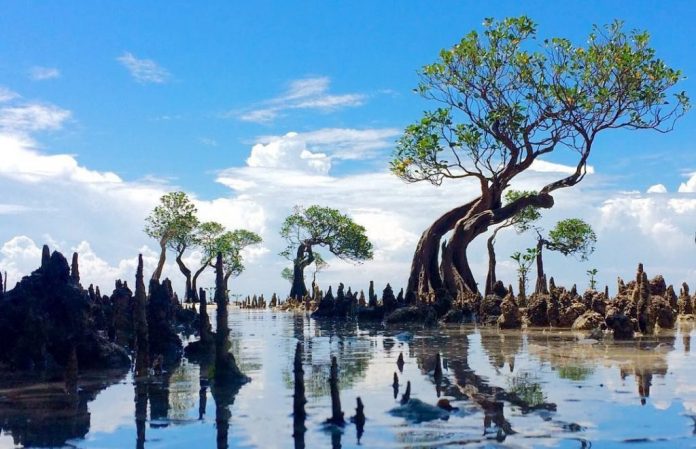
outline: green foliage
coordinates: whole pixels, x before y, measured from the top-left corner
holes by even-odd
[[[281,272],[281,277],[286,280],[290,282],[292,285],[294,273],[292,268],[290,267],[285,267]]]
[[[582,261],[587,260],[590,254],[594,252],[597,239],[596,235],[591,226],[583,220],[576,218],[572,218],[559,221],[553,229],[549,233],[549,239],[545,247],[551,250],[558,251],[566,256],[571,255],[578,256]]]
[[[315,274],[316,273],[321,272],[329,267],[329,265],[321,255],[320,253],[314,252],[314,262],[313,260]]]
[[[536,406],[542,404],[546,401],[546,396],[544,393],[540,383],[535,377],[526,372],[511,379],[510,382],[509,391],[515,394],[530,406]]]
[[[236,277],[244,271],[242,250],[249,246],[261,243],[262,239],[258,234],[244,229],[237,229],[237,230],[225,232],[216,239],[214,251],[216,256],[218,252],[222,253],[223,259],[223,268],[226,276]],[[214,268],[214,259],[210,259],[209,265]]]
[[[518,252],[513,253],[510,257],[517,263],[517,269],[518,277],[521,282],[520,288],[524,290],[527,283],[529,271],[537,256],[538,252],[536,248],[527,248],[524,253]],[[520,291],[519,295],[526,295],[526,291]]]
[[[518,264],[517,271],[520,277],[527,278],[527,275],[538,254],[536,248],[527,248],[524,253],[518,251],[509,256]]]
[[[195,239],[194,231],[199,224],[196,214],[197,210],[195,206],[184,192],[179,191],[165,194],[160,198],[160,202],[146,219],[145,231],[147,235],[158,240],[174,251],[180,252],[194,243]]]
[[[545,39],[540,47],[536,37],[536,24],[526,16],[498,20],[485,19],[483,33],[472,31],[451,48],[440,51],[439,60],[421,68],[421,81],[416,91],[426,98],[440,103],[441,107],[425,112],[421,120],[407,127],[396,148],[391,165],[391,171],[407,182],[428,181],[437,185],[447,178],[477,177],[481,180],[490,180],[503,173],[510,175],[509,166],[515,166],[518,172],[527,168],[536,157],[553,151],[558,145],[576,150],[582,155],[578,168],[583,168],[596,134],[604,130],[618,128],[671,130],[674,121],[690,108],[688,96],[683,92],[668,94],[682,78],[681,72],[666,65],[649,45],[649,34],[639,31],[626,32],[618,21],[602,27],[595,26],[582,46],[562,38]]]
[[[281,228],[280,234],[288,243],[288,247],[280,254],[294,261],[294,250],[302,244],[308,247],[319,246],[326,247],[332,254],[341,259],[356,262],[373,258],[373,252],[372,245],[366,236],[364,227],[356,223],[349,217],[332,208],[315,205],[306,208],[296,206],[291,215],[286,218]]]
[[[520,212],[510,219],[506,226],[513,225],[517,233],[523,233],[531,229],[534,222],[538,221],[541,217],[539,209],[532,206],[528,206],[520,211]],[[504,194],[505,203],[506,205],[514,202],[522,198],[536,195],[539,192],[533,191],[525,191],[509,190]]]
[[[200,224],[196,230],[196,245],[201,249],[202,255],[201,265],[208,265],[216,256],[218,249],[219,239],[226,230],[222,224],[215,222],[205,222]]]
[[[595,277],[598,273],[598,269],[594,268],[586,271],[590,279],[589,281],[591,290],[595,290],[596,288],[597,282],[595,278]]]
[[[560,378],[566,379],[574,381],[583,381],[590,377],[594,372],[591,367],[579,366],[565,365],[558,368],[558,374]]]

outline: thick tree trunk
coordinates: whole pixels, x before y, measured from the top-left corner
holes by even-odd
[[[162,274],[163,269],[166,259],[166,242],[163,238],[160,242],[160,249],[161,249],[159,258],[157,266],[151,277],[152,280],[159,281]]]
[[[303,299],[308,293],[305,283],[304,274],[304,269],[314,261],[314,257],[311,246],[306,244],[300,244],[297,250],[296,257],[293,263],[293,279],[289,298]]]
[[[406,292],[414,293],[420,299],[426,297],[429,292],[443,288],[443,283],[438,264],[440,241],[447,232],[451,231],[459,220],[468,214],[473,205],[477,203],[480,197],[470,202],[451,210],[440,217],[427,229],[423,233],[417,245],[413,258]]]
[[[536,249],[537,251],[536,260],[537,274],[537,278],[535,288],[535,293],[539,294],[541,293],[548,294],[548,290],[545,273],[544,273],[542,253],[544,247],[545,241],[540,238],[537,243]]]
[[[192,292],[192,287],[191,270],[187,268],[183,262],[182,258],[183,252],[177,254],[176,262],[181,272],[184,276],[186,280],[185,289],[186,289],[185,296],[185,301],[189,302],[193,301],[195,296]]]
[[[489,227],[500,223],[512,217],[528,206],[533,206],[539,208],[549,208],[553,206],[553,198],[547,193],[542,193],[522,198],[503,207],[498,207],[494,209],[487,209],[482,212],[467,216],[459,221],[455,227],[453,236],[443,256],[443,272],[449,272],[451,263],[454,267],[457,273],[451,273],[451,285],[448,281],[447,287],[453,297],[457,298],[460,294],[473,293],[478,291],[476,283],[470,268],[467,256],[468,245],[479,235],[487,231]]]

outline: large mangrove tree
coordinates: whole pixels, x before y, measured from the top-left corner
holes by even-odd
[[[527,207],[550,208],[554,202],[552,195],[556,190],[577,185],[585,176],[590,155],[600,133],[614,129],[652,129],[667,132],[690,105],[684,92],[670,93],[682,75],[657,57],[646,32],[625,32],[621,22],[594,28],[586,41],[579,46],[564,38],[536,40],[536,24],[525,16],[497,21],[486,18],[483,33],[472,31],[450,49],[442,50],[438,61],[423,67],[417,93],[439,105],[407,128],[398,143],[391,166],[392,172],[407,182],[429,182],[438,186],[446,179],[471,179],[480,187],[480,195],[456,206],[439,218],[422,234],[413,257],[407,292],[424,300],[446,294],[461,299],[479,292],[469,264],[467,249],[472,241],[491,227],[508,220]],[[515,177],[530,169],[535,160],[561,150],[565,152],[565,163],[573,156],[573,170],[539,188],[535,194],[522,196],[505,205],[500,199]],[[442,238],[451,231],[451,237],[444,243]]]

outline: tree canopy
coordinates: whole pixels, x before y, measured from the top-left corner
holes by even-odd
[[[589,255],[594,252],[595,246],[597,239],[595,232],[590,225],[581,219],[577,218],[570,218],[558,222],[549,232],[548,240],[545,241],[545,247],[550,250],[557,251],[566,256],[571,255],[577,256],[581,260],[587,260]]]
[[[320,246],[327,248],[332,254],[341,259],[356,262],[372,258],[373,254],[372,245],[366,236],[364,227],[356,223],[348,216],[336,209],[314,205],[307,208],[296,206],[291,215],[286,218],[281,228],[280,234],[288,242],[288,246],[281,254],[288,258],[293,259],[292,255],[299,245]]]
[[[445,178],[475,177],[484,182],[528,168],[536,157],[552,152],[559,145],[578,151],[581,159],[577,176],[584,176],[589,147],[599,131],[615,128],[670,130],[674,122],[690,105],[685,92],[677,92],[670,98],[667,93],[682,77],[681,72],[666,65],[649,46],[648,32],[624,32],[622,22],[617,21],[604,27],[594,27],[585,46],[578,46],[563,38],[545,39],[541,48],[536,47],[536,24],[526,16],[499,20],[485,19],[483,36],[473,30],[451,49],[441,50],[439,61],[423,67],[417,92],[426,98],[440,103],[444,106],[425,113],[420,121],[407,127],[398,144],[391,166],[394,173],[408,182],[426,181],[439,185]]]
[[[194,231],[199,223],[196,216],[197,210],[195,206],[184,192],[179,191],[167,193],[161,197],[159,203],[146,219],[145,231],[147,235],[158,240],[160,245],[160,257],[152,278],[156,280],[160,278],[166,258],[166,249],[170,248],[177,253],[177,261],[184,272],[185,268],[181,261],[181,256],[186,249],[195,243],[195,236]],[[187,277],[187,297],[190,293],[189,273]]]
[[[176,251],[178,245],[185,241],[189,243],[193,241],[193,230],[198,226],[198,220],[196,216],[197,209],[185,192],[178,191],[167,193],[160,198],[160,202],[146,219],[145,233],[149,236],[164,242],[172,249]]]

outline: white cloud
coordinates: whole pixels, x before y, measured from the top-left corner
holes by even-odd
[[[696,192],[696,172],[695,172],[688,174],[689,178],[685,183],[681,183],[678,189],[678,192],[685,193],[692,193]]]
[[[332,172],[335,160],[372,158],[391,146],[397,129],[329,129],[262,137],[252,146],[246,165],[219,171],[216,181],[231,189],[227,196],[203,200],[192,195],[202,220],[217,220],[229,228],[246,228],[261,234],[265,243],[246,252],[248,270],[230,287],[241,294],[285,292],[288,284],[277,274],[289,263],[277,255],[284,247],[277,229],[295,204],[318,204],[338,208],[364,226],[375,247],[375,260],[356,266],[329,258],[330,268],[318,277],[322,286],[341,281],[356,289],[365,288],[372,278],[380,289],[389,281],[398,289],[406,282],[412,252],[422,231],[442,213],[478,194],[476,182],[451,181],[438,188],[425,183],[405,184],[384,169],[341,175]],[[114,173],[94,170],[79,163],[71,154],[46,154],[28,137],[0,133],[0,191],[13,193],[0,208],[4,220],[0,232],[0,269],[7,270],[13,282],[39,265],[41,243],[54,240],[51,249],[79,250],[84,284],[96,283],[106,292],[117,276],[132,281],[137,253],[144,253],[147,272],[152,270],[157,259],[156,244],[143,233],[143,221],[163,193],[177,189],[172,180],[126,180]],[[560,284],[583,283],[585,270],[596,266],[600,271],[600,282],[614,286],[616,276],[631,277],[637,263],[643,261],[650,274],[662,273],[670,283],[694,280],[692,228],[696,218],[696,198],[686,192],[660,195],[608,191],[591,172],[581,185],[555,193],[556,207],[543,213],[542,226],[548,230],[559,218],[580,217],[591,223],[598,235],[597,251],[586,264],[554,254],[547,254],[548,271]],[[514,267],[506,262],[510,253],[533,245],[533,236],[501,231],[497,243],[501,281],[514,284]],[[571,167],[539,160],[510,187],[531,190],[572,171]],[[485,235],[471,246],[470,259],[476,277],[482,282],[486,269]],[[324,91],[320,83],[297,86],[291,96],[303,98]],[[164,270],[181,292],[182,277],[170,259]],[[191,251],[185,260],[195,266],[200,255]],[[209,273],[202,282],[202,286],[210,285]]]
[[[307,149],[306,142],[296,133],[291,132],[280,138],[272,140],[265,144],[258,143],[252,147],[251,153],[247,161],[248,166],[260,168],[274,168],[292,170],[310,171],[319,174],[327,174],[331,167],[331,162],[329,157],[323,153],[313,153]]]
[[[109,172],[99,172],[90,170],[78,165],[76,159],[72,156],[64,154],[52,155],[44,155],[31,147],[35,144],[29,139],[0,134],[0,147],[3,156],[0,160],[0,175],[17,180],[28,182],[40,182],[51,178],[66,181],[91,184],[102,183],[121,183],[122,181],[116,174]]]
[[[0,129],[13,132],[25,132],[60,129],[63,125],[71,116],[71,112],[51,104],[30,103],[25,105],[0,108]]]
[[[395,128],[352,129],[348,128],[324,128],[318,130],[300,133],[291,133],[281,136],[263,136],[257,139],[257,144],[266,144],[285,141],[302,142],[308,151],[328,153],[332,158],[344,160],[356,160],[368,158],[378,155],[380,151],[392,147],[395,139],[401,131]]]
[[[139,59],[129,52],[125,52],[124,54],[116,58],[130,73],[134,79],[140,83],[150,83],[161,84],[167,82],[171,77],[170,73],[153,60],[149,59]]]
[[[647,197],[629,194],[617,196],[604,202],[600,209],[601,213],[601,219],[600,226],[603,231],[625,232],[635,246],[665,254],[677,252],[683,252],[688,253],[693,246],[692,237],[694,230],[691,225],[696,217],[696,198],[689,199],[679,198],[669,198],[665,195]],[[651,254],[646,251],[643,256],[648,260]],[[626,252],[630,248],[622,248],[622,252]]]
[[[36,81],[46,80],[51,79],[59,78],[61,74],[58,68],[51,67],[34,66],[30,69],[29,74],[30,78]]]
[[[2,102],[6,102],[14,99],[19,98],[19,94],[7,88],[0,86],[0,103]]]
[[[237,116],[240,120],[258,123],[267,123],[272,121],[280,115],[283,111],[297,109],[316,110],[326,112],[346,107],[353,107],[362,105],[366,99],[366,95],[354,93],[337,95],[329,93],[330,81],[329,77],[313,77],[292,81],[284,95],[265,101],[256,107],[241,112],[232,112],[227,115]]]
[[[551,162],[539,159],[533,161],[531,168],[532,169],[538,172],[547,173],[558,173],[571,174],[575,172],[577,168],[576,166],[570,166]],[[593,166],[588,165],[586,169],[587,174],[594,174],[595,171]]]
[[[667,191],[666,187],[662,184],[651,185],[647,190],[647,193],[667,193]]]

